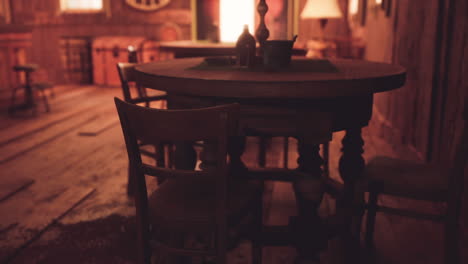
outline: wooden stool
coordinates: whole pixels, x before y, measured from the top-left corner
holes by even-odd
[[[31,73],[35,72],[39,67],[38,65],[34,64],[26,64],[22,65],[16,65],[12,69],[20,75],[23,71],[25,75],[25,82],[24,84],[14,88],[12,94],[11,105],[8,112],[12,113],[18,110],[28,109],[33,108],[33,114],[35,114],[37,110],[37,106],[34,95],[34,90],[40,91],[45,107],[47,113],[50,109],[45,91],[47,89],[52,87],[52,85],[47,83],[33,83],[31,77]],[[24,97],[25,95],[24,103],[19,105],[15,105],[16,98],[16,94],[17,90],[24,88]]]

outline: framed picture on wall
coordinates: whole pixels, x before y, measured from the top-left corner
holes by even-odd
[[[125,0],[126,4],[138,10],[143,11],[154,11],[159,9],[167,5],[172,1],[170,0],[148,1],[134,0],[133,0]]]

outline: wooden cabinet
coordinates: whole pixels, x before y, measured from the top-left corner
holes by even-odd
[[[159,60],[159,50],[158,43],[155,41],[149,40],[143,37],[119,36],[106,36],[104,37],[99,37],[94,40],[92,44],[92,58],[94,83],[98,85],[107,85],[116,86],[120,85],[120,82],[116,66],[117,62],[128,62],[128,50],[130,46],[137,50],[137,57],[139,62],[149,62]]]
[[[91,51],[91,42],[90,38],[62,37],[60,40],[60,48],[62,65],[64,69],[65,75],[65,80],[67,83],[84,84],[92,84],[92,74]]]

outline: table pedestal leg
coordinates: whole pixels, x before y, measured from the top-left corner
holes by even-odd
[[[343,222],[345,224],[343,237],[346,244],[346,259],[353,263],[353,261],[357,261],[359,249],[359,239],[360,227],[358,221],[353,224],[353,216],[357,216],[354,220],[361,218],[363,212],[356,214],[353,212],[356,207],[355,193],[356,181],[362,174],[365,164],[364,158],[362,156],[364,142],[361,135],[361,127],[348,129],[346,130],[346,134],[342,141],[342,156],[339,162],[339,171],[344,183],[344,192],[342,197],[337,204],[337,210],[340,210],[343,217],[344,217]],[[363,202],[362,200],[357,203]]]
[[[195,168],[197,156],[195,150],[194,150],[192,142],[185,142],[183,143],[176,143],[175,145],[176,147],[174,160],[175,164],[174,164],[177,169],[189,170],[193,170]]]
[[[299,256],[295,263],[315,263],[319,261],[319,255],[320,251],[326,248],[327,242],[325,229],[321,220],[318,214],[318,209],[322,199],[324,187],[321,178],[321,166],[323,161],[319,153],[319,145],[303,143],[300,139],[298,147],[299,156],[298,161],[299,166],[297,170],[310,174],[310,177],[304,178],[299,178],[294,181],[293,186],[296,197],[296,201],[298,210],[298,216],[291,222],[292,230],[293,231],[297,250]]]
[[[245,150],[246,138],[242,136],[238,136],[230,139],[228,149],[228,151],[230,159],[230,170],[231,174],[235,177],[241,177],[242,175],[246,175],[247,169],[247,168],[241,159],[241,157]]]

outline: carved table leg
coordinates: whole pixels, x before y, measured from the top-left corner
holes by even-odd
[[[298,163],[299,165],[298,170],[310,174],[310,177],[304,178],[299,178],[294,181],[293,185],[296,197],[296,201],[298,209],[298,217],[291,223],[294,236],[296,240],[296,246],[299,256],[295,263],[318,263],[319,259],[319,252],[325,248],[327,244],[325,229],[321,220],[318,214],[318,209],[322,199],[324,187],[321,178],[322,169],[321,168],[323,161],[319,153],[319,145],[307,144],[299,140],[298,150],[299,154]]]
[[[342,198],[337,202],[338,209],[344,218],[343,220],[345,225],[344,230],[344,237],[346,244],[346,259],[350,261],[350,263],[355,263],[358,257],[356,247],[359,247],[360,219],[363,213],[362,206],[358,207],[362,209],[358,214],[353,213],[357,203],[362,203],[364,202],[355,200],[355,192],[356,182],[363,172],[365,164],[364,158],[362,156],[364,142],[361,135],[361,128],[352,128],[346,130],[346,134],[342,141],[342,156],[339,162],[339,171],[344,183],[344,192]],[[362,200],[362,196],[358,198]],[[354,215],[356,218],[352,219]]]
[[[230,160],[230,170],[232,174],[237,176],[238,177],[246,174],[247,169],[245,165],[241,159],[241,157],[245,150],[246,138],[242,136],[238,136],[230,139],[228,149]]]
[[[182,143],[176,143],[175,155],[174,159],[176,169],[194,170],[196,163],[196,153],[193,147],[193,146],[192,142],[184,142]]]

